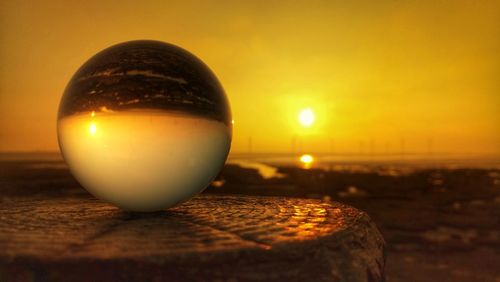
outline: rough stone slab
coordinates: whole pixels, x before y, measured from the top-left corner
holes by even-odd
[[[14,281],[50,280],[54,281],[139,280],[207,280],[232,281],[249,280],[384,281],[384,241],[377,228],[365,213],[348,206],[337,203],[306,199],[235,196],[213,196],[201,195],[173,209],[160,212],[143,214],[126,212],[97,200],[87,199],[14,200],[3,201],[0,206],[0,281]]]

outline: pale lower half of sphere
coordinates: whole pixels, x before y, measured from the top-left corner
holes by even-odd
[[[171,114],[158,111],[126,111],[109,113],[75,115],[63,118],[58,121],[58,134],[60,146],[64,157],[74,175],[84,188],[97,197],[124,209],[135,211],[153,211],[167,208],[184,201],[206,188],[223,166],[229,151],[231,139],[231,128],[218,121],[192,116]]]

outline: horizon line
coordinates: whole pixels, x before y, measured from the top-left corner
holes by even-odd
[[[410,155],[421,156],[432,156],[455,155],[484,156],[495,156],[500,157],[500,152],[454,152],[450,151],[446,152],[423,152],[419,151],[397,152],[354,152],[350,151],[342,152],[310,151],[298,151],[294,152],[278,151],[261,151],[251,152],[238,151],[234,152],[230,152],[227,156],[254,156],[263,155],[286,156],[292,156],[308,154],[319,156],[391,156],[406,156]],[[0,154],[57,154],[62,155],[59,150],[0,150]]]

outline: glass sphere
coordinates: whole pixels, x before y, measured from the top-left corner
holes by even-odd
[[[229,152],[232,134],[231,113],[225,93],[217,78],[205,64],[191,53],[174,45],[156,41],[131,41],[109,47],[89,59],[74,75],[65,89],[59,107],[57,127],[59,145],[64,158],[72,173],[82,186],[95,196],[126,210],[139,211],[153,211],[168,208],[186,200],[205,189],[222,168]]]

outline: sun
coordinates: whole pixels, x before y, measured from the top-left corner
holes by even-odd
[[[89,131],[91,135],[95,135],[96,131],[97,131],[97,127],[96,127],[95,123],[91,123],[89,126]]]
[[[305,108],[299,112],[298,119],[300,124],[305,127],[309,127],[313,125],[315,121],[315,115],[312,109],[310,108]]]

